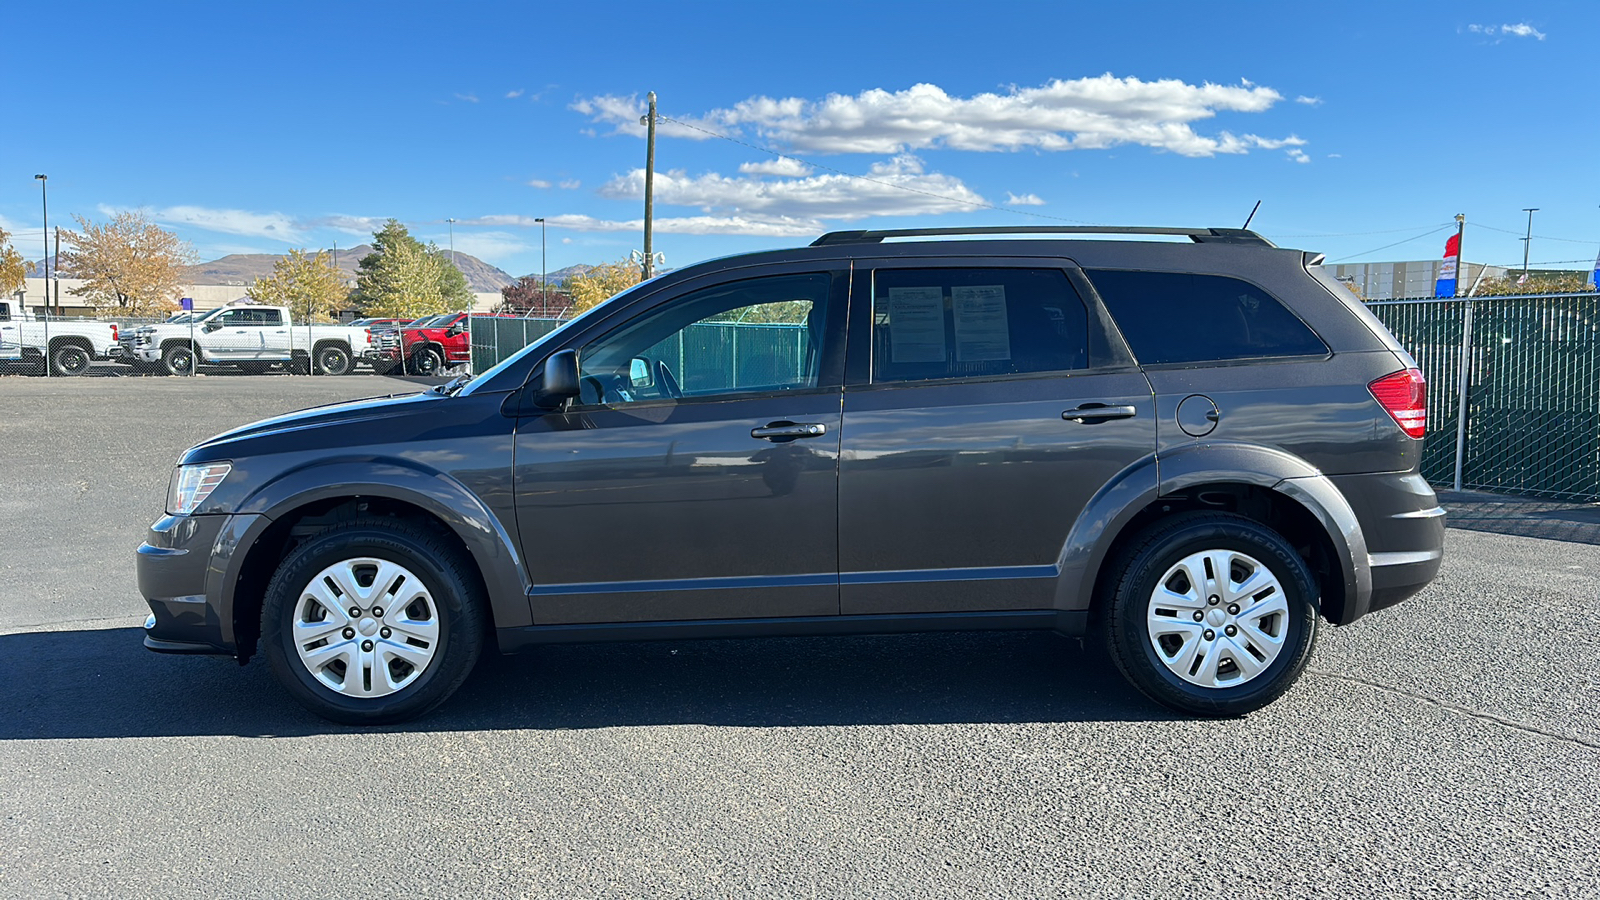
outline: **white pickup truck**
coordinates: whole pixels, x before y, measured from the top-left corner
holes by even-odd
[[[88,371],[92,360],[114,358],[120,353],[116,324],[55,317],[46,320],[22,309],[12,301],[0,299],[0,363],[21,368],[25,371],[43,373],[45,359],[49,360],[51,375],[81,375]]]
[[[362,327],[293,324],[287,308],[261,305],[234,305],[217,309],[186,322],[142,326],[124,335],[125,361],[175,375],[190,374],[196,365],[231,365],[247,371],[263,372],[275,363],[283,363],[293,371],[335,375],[350,373],[372,345],[370,332]]]

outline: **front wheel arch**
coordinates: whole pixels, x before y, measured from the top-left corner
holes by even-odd
[[[515,615],[508,615],[504,602],[497,608],[481,558],[445,520],[420,505],[395,498],[372,496],[337,496],[311,500],[276,511],[261,532],[251,541],[235,571],[222,586],[233,631],[234,656],[243,664],[256,652],[265,587],[279,564],[298,546],[327,529],[360,516],[374,515],[417,524],[442,536],[469,561],[479,589],[487,599],[484,613],[492,627],[501,621],[510,624],[528,624]]]

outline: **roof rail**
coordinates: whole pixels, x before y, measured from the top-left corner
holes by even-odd
[[[997,235],[1083,235],[1108,234],[1185,236],[1197,243],[1247,244],[1272,248],[1274,244],[1252,231],[1232,228],[1193,228],[1106,226],[1020,226],[1016,227],[962,227],[843,231],[826,233],[812,243],[813,247],[846,244],[879,243],[889,238],[937,236]]]

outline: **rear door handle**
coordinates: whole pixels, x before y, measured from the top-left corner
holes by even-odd
[[[750,435],[754,438],[779,442],[803,438],[817,437],[826,434],[827,428],[824,423],[796,423],[785,421],[771,422],[767,426],[753,428]]]
[[[1136,407],[1129,405],[1105,405],[1090,404],[1063,411],[1062,419],[1082,423],[1114,419],[1130,418],[1136,416]]]

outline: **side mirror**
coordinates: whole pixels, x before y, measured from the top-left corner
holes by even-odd
[[[635,388],[647,388],[654,387],[652,368],[649,361],[642,357],[636,357],[631,360],[630,367],[630,378],[631,386]]]
[[[465,326],[459,322],[450,327],[447,333],[451,336],[456,336],[465,332]]]
[[[569,349],[557,352],[546,360],[539,396],[540,401],[562,400],[580,395],[577,351]]]
[[[204,325],[202,330],[207,333],[215,332],[223,326],[218,321],[209,321]]]

